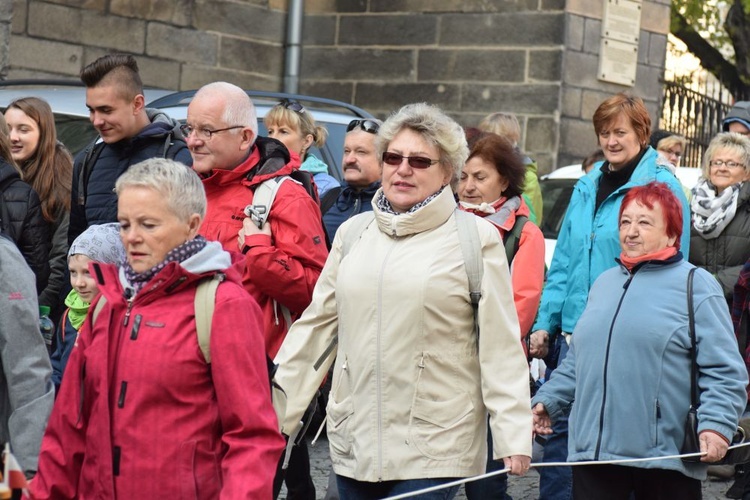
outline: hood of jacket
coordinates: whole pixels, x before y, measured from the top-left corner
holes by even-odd
[[[312,154],[309,154],[301,165],[300,169],[314,174],[323,173],[328,173],[328,168],[327,164],[322,161]]]
[[[251,162],[252,167],[247,174],[246,179],[249,183],[249,186],[254,186],[272,178],[291,174],[293,170],[297,170],[301,167],[298,155],[291,155],[285,146],[278,140],[271,138],[259,136],[256,141],[250,159],[257,155],[257,162]]]
[[[21,179],[20,175],[13,166],[4,159],[0,158],[0,183],[1,183],[12,178],[16,178]]]
[[[150,122],[137,136],[148,136],[161,135],[173,131],[176,137],[183,138],[182,132],[180,130],[181,123],[178,121],[172,118],[163,111],[155,108],[146,108],[146,113]]]
[[[410,213],[394,214],[381,211],[376,204],[380,195],[381,187],[376,194],[372,201],[373,210],[379,229],[384,233],[393,237],[401,237],[419,233],[435,228],[445,223],[455,211],[457,206],[451,189],[447,187],[443,188],[440,194],[415,211]]]

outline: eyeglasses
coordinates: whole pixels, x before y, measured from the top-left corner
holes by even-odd
[[[673,156],[671,155],[678,157],[676,158],[680,158],[684,155],[682,154],[684,153],[671,150],[667,150],[661,149],[658,150],[666,155]]]
[[[710,167],[718,167],[725,166],[730,169],[739,168],[744,168],[745,165],[729,160],[730,161],[718,160],[712,160],[708,163]]]
[[[206,128],[195,128],[188,124],[184,124],[180,126],[180,130],[185,138],[187,138],[195,132],[199,138],[205,141],[208,141],[212,138],[213,134],[219,133],[225,131],[241,128],[244,128],[244,126],[240,125],[228,127],[220,129],[211,130]]]
[[[306,111],[304,107],[299,102],[285,99],[280,104],[285,108],[301,114]]]
[[[382,161],[389,165],[396,166],[400,166],[405,158],[411,167],[417,169],[427,169],[432,165],[439,162],[439,160],[434,160],[426,157],[414,156],[404,156],[396,153],[388,152],[384,152],[382,156]]]
[[[374,120],[366,119],[355,119],[350,122],[347,127],[346,130],[347,133],[353,130],[358,127],[362,130],[369,133],[373,134],[377,134],[379,130],[380,124]]]

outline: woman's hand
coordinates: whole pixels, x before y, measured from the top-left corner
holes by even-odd
[[[543,404],[539,403],[532,408],[533,420],[533,429],[535,434],[544,435],[552,434],[552,423],[547,411]]]
[[[262,228],[258,228],[251,218],[248,217],[243,220],[243,226],[238,233],[238,246],[240,251],[244,253],[245,245],[245,237],[259,234],[263,234],[268,236],[272,236],[272,232],[268,223],[264,224]]]
[[[515,455],[503,458],[504,467],[510,469],[509,473],[512,475],[522,476],[526,474],[530,468],[531,458],[527,456],[523,455]]]
[[[728,449],[728,444],[724,438],[715,432],[709,431],[702,431],[699,435],[700,451],[708,454],[701,457],[701,462],[716,462],[724,458]]]
[[[529,349],[529,355],[534,358],[543,358],[547,356],[549,348],[549,333],[545,330],[536,330],[530,334]]]

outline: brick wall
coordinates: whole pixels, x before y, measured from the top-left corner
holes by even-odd
[[[628,88],[597,81],[596,72],[603,0],[525,0],[306,0],[299,92],[349,101],[382,117],[405,103],[425,100],[439,105],[465,125],[475,125],[486,113],[503,110],[516,113],[522,126],[522,147],[538,160],[541,173],[582,158],[595,144],[589,117],[600,100],[607,95]],[[282,90],[287,0],[12,0],[12,33],[7,34],[7,17],[0,1],[0,35],[10,39],[8,78],[39,76],[76,78],[82,67],[108,51],[126,51],[137,55],[145,84],[172,89],[193,89],[213,80],[225,80],[256,90]],[[658,79],[662,72],[668,26],[650,24],[649,16],[661,16],[669,6],[668,0],[645,2],[642,30],[636,93],[645,97],[655,113],[661,92]],[[0,71],[3,54],[0,47]]]

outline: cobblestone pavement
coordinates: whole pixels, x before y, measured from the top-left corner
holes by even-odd
[[[321,438],[314,447],[309,447],[312,474],[316,489],[316,499],[324,499],[328,481],[328,476],[330,469],[330,463],[327,440]],[[510,477],[508,493],[516,500],[537,500],[539,475],[532,469],[524,478]],[[722,500],[726,498],[724,493],[732,484],[731,480],[725,481],[709,479],[703,483],[703,500]],[[465,496],[462,489],[455,498],[465,500]],[[285,490],[281,491],[280,499],[286,499]]]

